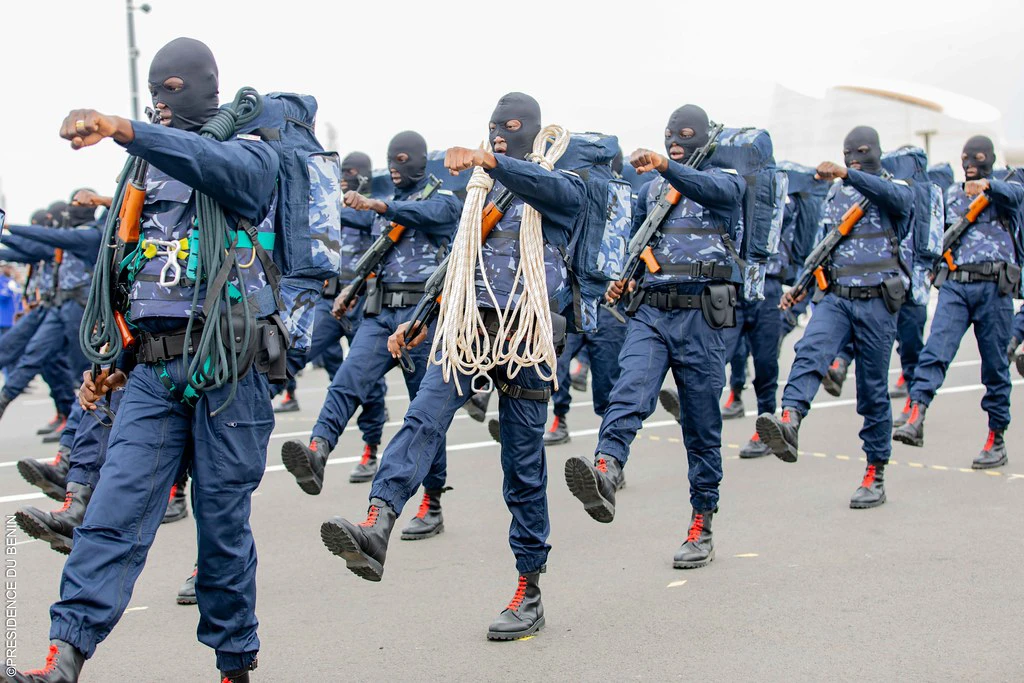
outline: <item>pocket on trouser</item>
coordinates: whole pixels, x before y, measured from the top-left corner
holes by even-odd
[[[210,402],[203,401],[197,406],[194,421],[196,448],[195,459],[199,461],[207,459],[208,469],[217,480],[203,482],[203,487],[255,487],[261,480],[266,467],[267,449],[274,422],[266,378],[258,373],[251,373],[243,380],[239,381],[235,399],[221,414],[211,417],[208,412],[209,406],[220,406],[228,388],[221,389],[208,396]],[[206,452],[198,452],[202,447]]]

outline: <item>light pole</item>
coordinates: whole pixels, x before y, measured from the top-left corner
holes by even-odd
[[[136,8],[133,4],[133,0],[126,0],[128,47],[132,112],[133,120],[140,120],[137,68],[137,61],[139,53],[136,45],[134,19],[134,12],[136,9],[148,14],[151,10],[150,4],[144,3]]]

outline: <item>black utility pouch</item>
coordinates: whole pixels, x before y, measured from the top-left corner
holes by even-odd
[[[899,275],[882,280],[881,286],[881,297],[888,311],[894,314],[898,313],[903,304],[906,300],[907,295],[907,291],[902,279]]]
[[[244,314],[237,305],[232,308],[230,315],[222,315],[220,320],[221,328],[222,343],[227,354],[232,354],[231,344],[233,336],[236,353],[244,344],[246,331]],[[237,360],[237,370],[239,379],[245,376],[251,368],[255,359],[259,346],[259,332],[257,320],[252,319],[250,330],[252,341],[248,346],[245,356],[239,356]]]
[[[1021,267],[1014,264],[1005,263],[999,271],[998,278],[998,291],[1001,296],[1015,295],[1019,287],[1021,278]]]
[[[735,313],[736,301],[736,288],[730,284],[713,284],[707,286],[701,295],[701,309],[707,323],[714,329],[720,329],[734,327],[736,323]]]
[[[326,280],[322,292],[322,297],[334,300],[340,293],[341,287],[340,279],[337,275]]]
[[[566,344],[567,318],[559,314],[551,312],[552,330],[552,334],[556,356],[561,356]]]
[[[267,321],[261,321],[258,328],[258,351],[255,362],[257,371],[265,374],[271,383],[280,383],[287,380],[287,368],[286,355],[289,344],[286,330],[276,315]]]
[[[379,285],[377,278],[373,278],[366,281],[365,295],[364,315],[372,317],[378,315],[382,311],[383,294],[383,290]]]

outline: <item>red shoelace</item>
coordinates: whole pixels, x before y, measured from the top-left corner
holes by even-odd
[[[836,358],[833,362],[830,367],[830,369],[839,369],[840,367],[840,359]]]
[[[173,484],[170,490],[169,498],[169,502],[173,502],[177,492],[178,486],[177,484]]]
[[[602,473],[606,475],[608,470],[606,461],[603,457],[597,460],[595,467]]]
[[[380,508],[376,506],[370,506],[367,517],[359,526],[364,527],[369,527],[374,526],[377,520],[380,510]]]
[[[314,452],[318,452],[318,447],[316,439],[312,439],[309,445],[309,449]]]
[[[916,422],[919,415],[919,404],[914,403],[916,404],[912,404],[911,412],[909,417],[908,422],[913,423],[911,422]]]
[[[372,454],[370,445],[366,444],[359,464],[365,466],[371,461],[373,454]]]
[[[48,464],[52,467],[57,467],[62,459],[62,453],[59,449],[53,460]]]
[[[908,395],[903,409],[901,412],[905,415],[911,412],[912,401]]]
[[[55,669],[57,656],[59,651],[57,646],[51,644],[45,662],[44,668],[25,672],[25,675],[43,675],[51,673]]]
[[[63,505],[60,509],[56,510],[55,513],[61,513],[66,512],[69,508],[72,502],[74,496],[73,492],[69,491],[66,493]]]
[[[995,431],[990,430],[988,436],[987,440],[983,449],[985,451],[991,450],[994,444],[994,440],[996,435]]]
[[[558,428],[560,424],[560,417],[556,415],[554,417],[552,425],[549,431],[551,432],[555,432]]]
[[[784,409],[781,418],[781,422],[786,423],[790,423],[791,419],[790,410],[788,409]]]
[[[902,388],[906,383],[906,378],[902,375],[901,374],[896,383],[896,387],[898,388]]]
[[[704,519],[703,514],[697,513],[695,517],[690,529],[686,542],[695,542],[699,540],[703,530],[704,524]]]
[[[864,478],[862,482],[861,487],[866,488],[870,488],[875,480],[876,474],[876,467],[873,465],[869,465],[866,470]]]
[[[518,583],[517,589],[507,608],[514,611],[518,611],[518,609],[521,605],[525,597],[525,593],[527,586],[527,580],[525,576],[520,575]]]
[[[723,407],[728,408],[732,406],[736,399],[736,394],[731,391]]]
[[[430,504],[431,498],[429,494],[425,492],[422,499],[419,509],[415,517],[422,519],[426,516],[429,511]]]

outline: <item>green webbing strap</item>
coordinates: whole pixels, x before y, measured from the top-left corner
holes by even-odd
[[[166,361],[162,360],[159,362],[160,368],[160,372],[159,377],[170,395],[176,400],[187,406],[194,408],[196,402],[201,395],[190,386],[186,386],[183,392],[179,390],[171,377],[167,368]]]

